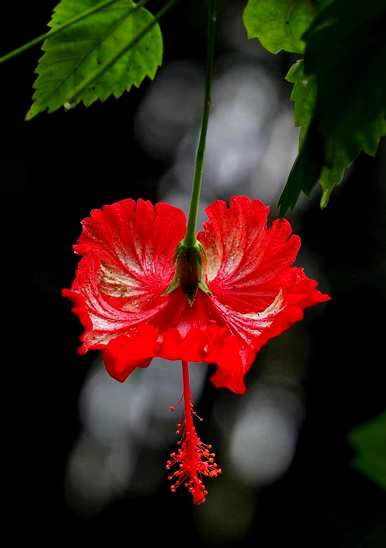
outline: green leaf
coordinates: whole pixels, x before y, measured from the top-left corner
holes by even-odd
[[[361,0],[352,0],[348,11],[346,0],[336,0],[318,15],[305,35],[306,45],[304,64],[305,81],[316,83],[316,99],[312,114],[306,109],[304,118],[310,117],[303,132],[302,145],[279,203],[282,215],[295,204],[301,192],[308,194],[319,181],[323,190],[321,206],[325,206],[333,189],[342,179],[347,169],[361,151],[375,155],[381,137],[386,134],[386,44],[384,30],[386,26],[386,1],[380,0],[365,3]],[[301,95],[302,77],[300,71],[292,77],[296,84],[292,95],[296,104],[294,109],[302,112]]]
[[[311,121],[315,106],[316,100],[316,82],[314,77],[304,75],[304,64],[303,59],[295,62],[289,70],[286,76],[286,80],[294,84],[290,97],[294,104],[295,125],[300,128],[299,147],[300,148],[304,141],[304,139]]]
[[[116,3],[92,15],[45,41],[43,45],[44,54],[40,60],[36,71],[38,75],[34,88],[33,104],[26,117],[27,121],[46,109],[52,112],[63,106],[71,107],[81,102],[88,106],[98,100],[105,101],[111,94],[117,98],[134,85],[138,87],[147,75],[153,79],[162,61],[162,38],[159,26],[155,24],[145,36],[123,55],[99,78],[78,95],[72,105],[67,104],[69,99],[93,73],[111,60],[125,45],[131,41],[148,25],[155,19],[145,8],[134,9],[137,5],[131,0],[118,0]],[[54,30],[71,18],[95,5],[96,0],[62,0],[56,8],[49,26]]]
[[[353,465],[368,477],[386,490],[386,412],[375,419],[354,429],[349,436],[349,440],[357,452]]]
[[[302,39],[302,35],[309,26],[313,19],[316,12],[312,0],[249,0],[245,10],[243,18],[247,33],[249,38],[257,38],[266,49],[273,53],[277,53],[282,50],[293,52],[302,53],[304,49],[304,43]]]

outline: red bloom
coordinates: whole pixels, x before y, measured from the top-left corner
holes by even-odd
[[[317,283],[306,276],[303,269],[293,266],[300,246],[300,238],[292,233],[290,223],[284,219],[275,221],[267,228],[268,207],[260,201],[241,196],[232,198],[229,208],[224,201],[217,201],[207,208],[208,219],[198,237],[203,249],[202,279],[209,291],[204,292],[199,285],[192,303],[186,295],[182,283],[167,294],[176,271],[175,256],[177,246],[184,236],[186,228],[185,215],[181,210],[165,203],[152,204],[143,200],[135,201],[127,199],[91,212],[91,216],[83,221],[83,231],[74,249],[82,258],[71,290],[64,290],[63,294],[73,300],[74,308],[85,328],[80,353],[92,349],[103,349],[107,371],[121,382],[137,367],[146,367],[156,355],[167,359],[216,363],[217,370],[212,379],[216,387],[226,387],[237,393],[245,392],[244,378],[261,346],[302,318],[304,308],[330,298],[316,289]]]
[[[83,231],[74,250],[82,257],[71,289],[62,292],[74,302],[74,309],[85,327],[80,352],[96,349],[103,349],[106,368],[113,377],[122,382],[137,367],[147,367],[154,356],[183,361],[185,412],[184,424],[179,426],[178,432],[182,437],[178,451],[172,453],[166,467],[171,469],[172,491],[182,483],[190,490],[196,503],[204,502],[206,494],[202,476],[216,477],[221,471],[215,463],[211,448],[200,442],[193,423],[187,361],[216,363],[217,369],[211,380],[216,387],[226,387],[239,394],[245,392],[244,377],[251,366],[257,352],[268,340],[303,318],[303,309],[330,298],[316,289],[317,283],[306,276],[302,268],[293,266],[300,246],[300,238],[292,233],[290,224],[284,219],[274,221],[269,228],[267,222],[269,208],[259,201],[239,196],[232,198],[229,208],[224,201],[217,201],[207,208],[208,219],[197,237],[200,243],[188,248],[180,243],[186,232],[186,220],[183,211],[164,203],[152,204],[143,200],[135,201],[127,199],[91,212],[91,216],[83,221]]]

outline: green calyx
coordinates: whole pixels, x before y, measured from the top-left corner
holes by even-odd
[[[164,294],[169,294],[179,287],[180,287],[187,299],[191,307],[194,303],[198,289],[209,295],[211,294],[203,276],[203,259],[206,255],[203,247],[196,239],[193,244],[187,245],[183,239],[177,247],[175,255],[176,271],[172,281]]]

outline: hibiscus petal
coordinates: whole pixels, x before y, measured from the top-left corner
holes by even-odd
[[[317,283],[307,277],[302,269],[293,266],[300,246],[300,237],[293,235],[290,223],[284,219],[275,220],[270,227],[266,226],[269,208],[258,200],[253,200],[247,197],[240,196],[232,198],[228,207],[224,201],[218,201],[207,208],[208,220],[199,236],[206,253],[206,270],[208,286],[212,294],[207,300],[208,315],[220,325],[224,326],[233,337],[226,337],[214,360],[219,366],[212,380],[216,386],[225,386],[240,394],[244,389],[243,378],[250,366],[257,351],[271,338],[277,335],[302,318],[304,308],[330,298],[316,289]]]
[[[128,336],[121,335],[113,339],[106,347],[103,354],[106,369],[111,376],[122,383],[136,367],[147,367],[157,352],[158,347],[157,340],[158,332],[152,325],[143,325]]]
[[[271,325],[274,318],[282,309],[283,305],[283,298],[281,290],[271,304],[261,312],[255,312],[243,313],[229,307],[221,302],[213,295],[210,299],[214,313],[229,328],[231,332],[239,336],[246,343],[253,346],[256,339],[261,336],[264,331]]]
[[[267,228],[268,207],[258,200],[253,200],[244,196],[236,196],[231,199],[229,207],[222,201],[218,201],[207,208],[208,221],[204,225],[203,230],[198,236],[205,249],[206,255],[207,280],[210,289],[218,299],[232,308],[241,312],[261,311],[271,304],[280,289],[276,281],[279,275],[292,265],[297,255],[300,245],[300,239],[291,233],[290,224],[285,220],[274,221],[271,228]]]
[[[162,292],[170,281],[175,269],[173,259],[177,244],[184,236],[186,224],[185,215],[181,210],[165,203],[159,203],[154,206],[149,201],[127,199],[104,207],[100,210],[93,210],[90,216],[82,221],[83,231],[76,246],[74,246],[75,251],[81,255],[94,255],[113,272],[120,272],[126,279],[130,278],[135,287],[141,285],[146,293]]]
[[[124,200],[98,210],[92,210],[91,215],[82,222],[83,231],[74,250],[83,257],[78,266],[76,277],[71,290],[64,290],[63,294],[74,302],[74,312],[78,314],[85,328],[81,350],[84,352],[91,348],[102,348],[116,336],[124,334],[140,324],[152,320],[166,310],[169,299],[163,295],[175,272],[174,255],[176,247],[184,235],[186,223],[184,212],[163,202],[153,206],[150,202],[142,201]]]
[[[258,254],[263,248],[263,244],[266,237],[265,230],[269,208],[257,200],[252,200],[244,196],[232,197],[229,209],[224,201],[218,200],[205,209],[209,220],[203,224],[203,231],[199,233],[198,237],[203,244],[205,249],[207,263],[206,267],[208,283],[215,282],[217,284],[232,285],[232,280],[237,279],[239,275],[245,276],[258,260]]]
[[[315,280],[308,278],[303,269],[304,268],[294,267],[283,273],[281,282],[286,291],[285,300],[286,305],[283,309],[282,313],[278,314],[265,334],[261,346],[271,338],[280,334],[294,324],[303,319],[304,313],[304,309],[316,304],[329,301],[332,297],[317,290],[317,283]]]
[[[211,381],[216,388],[226,388],[237,394],[243,394],[246,390],[244,378],[251,366],[256,353],[249,348],[236,336],[226,338],[224,343],[216,358],[217,370],[211,377]]]
[[[182,336],[177,328],[171,328],[163,333],[161,338],[162,344],[160,352],[160,356],[166,359],[173,360],[182,360],[196,362],[205,361],[206,354],[205,349],[208,343],[206,331],[195,328],[189,329],[185,336]]]
[[[77,273],[71,290],[63,290],[63,295],[71,299],[74,305],[73,310],[79,317],[85,329],[84,333],[81,338],[83,345],[79,348],[80,353],[84,353],[91,349],[101,349],[115,337],[128,332],[134,327],[151,320],[167,307],[167,299],[159,297],[158,302],[154,302],[152,307],[127,310],[123,307],[113,306],[100,289],[101,273],[101,266],[97,258],[89,256],[82,258],[78,266]]]

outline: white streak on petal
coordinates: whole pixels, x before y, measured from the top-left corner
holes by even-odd
[[[249,344],[253,343],[253,339],[261,335],[265,329],[271,325],[276,315],[284,308],[282,291],[280,290],[274,300],[267,308],[260,312],[252,313],[240,313],[220,302],[216,297],[212,296],[210,299],[213,304],[225,323],[233,333],[239,336]]]
[[[100,288],[103,293],[112,297],[124,298],[137,297],[142,295],[145,293],[144,289],[138,281],[132,277],[116,268],[117,267],[111,265],[101,264],[100,269]]]

